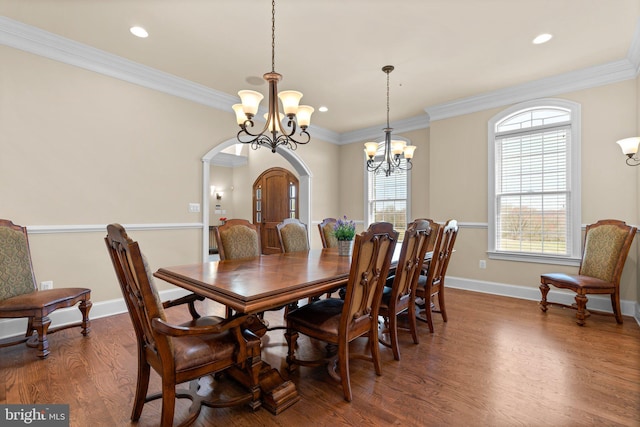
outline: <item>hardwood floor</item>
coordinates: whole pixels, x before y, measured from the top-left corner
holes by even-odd
[[[400,333],[401,361],[395,362],[390,349],[381,346],[383,376],[377,377],[370,362],[355,359],[351,363],[351,376],[354,398],[352,404],[344,401],[340,385],[332,380],[323,368],[300,368],[291,377],[298,387],[302,400],[276,417],[264,409],[253,412],[246,406],[227,409],[203,409],[195,425],[262,426],[312,425],[316,426],[359,425],[554,426],[640,426],[640,328],[633,318],[625,317],[623,325],[618,325],[611,316],[593,314],[582,328],[575,324],[575,311],[554,306],[544,315],[535,302],[457,290],[447,289],[447,307],[449,320],[445,325],[439,315],[434,315],[435,333],[429,334],[427,324],[419,323],[420,344],[414,346],[409,333]],[[37,358],[34,350],[21,346],[0,349],[0,403],[66,403],[70,405],[70,426],[128,426],[137,372],[134,333],[127,314],[93,320],[91,335],[84,339],[76,328],[50,335],[50,357],[44,361]],[[264,340],[264,359],[277,368],[282,367],[286,350],[281,331],[273,331]],[[158,424],[160,405],[158,400],[145,406],[138,426],[152,426]],[[324,352],[324,344],[300,337],[300,351],[307,354]],[[280,324],[282,313],[271,312],[266,315],[271,324]],[[187,314],[179,308],[168,311],[174,320],[184,319]],[[159,378],[153,373],[150,390],[159,391]],[[179,404],[176,421],[186,412],[187,404]],[[366,338],[354,343],[357,351],[367,345]]]

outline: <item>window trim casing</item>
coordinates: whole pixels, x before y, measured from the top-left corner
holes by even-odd
[[[371,224],[371,217],[369,207],[369,195],[370,183],[369,174],[372,173],[368,171],[366,165],[368,158],[363,149],[364,166],[363,168],[364,190],[364,228],[367,229]],[[411,201],[411,188],[412,190],[411,181],[412,169],[406,171],[407,181],[406,216],[406,223],[409,224],[412,218],[411,209],[412,204]],[[392,139],[405,141],[408,145],[412,145],[410,139],[400,136],[394,135]],[[384,140],[378,142],[379,146],[384,147]]]
[[[569,100],[550,98],[542,98],[517,104],[499,112],[488,121],[488,249],[487,254],[490,259],[576,266],[580,265],[582,251],[581,200],[581,105]],[[496,251],[495,247],[496,243],[496,211],[495,146],[496,133],[495,128],[497,123],[520,111],[546,107],[563,108],[570,111],[571,117],[569,124],[571,132],[569,190],[571,194],[570,218],[571,224],[571,253],[567,256],[560,256],[502,251]]]

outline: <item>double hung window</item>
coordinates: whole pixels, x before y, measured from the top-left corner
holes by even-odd
[[[489,257],[494,258],[572,264],[580,257],[580,241],[579,108],[577,104],[560,100],[540,100],[513,107],[495,116],[489,124]]]

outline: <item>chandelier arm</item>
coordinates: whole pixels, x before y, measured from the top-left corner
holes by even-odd
[[[640,160],[638,157],[634,156],[628,156],[626,160],[626,164],[630,166],[639,166],[640,164]]]

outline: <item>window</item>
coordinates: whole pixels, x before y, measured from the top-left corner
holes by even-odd
[[[502,112],[489,121],[489,256],[493,258],[542,262],[575,264],[580,259],[580,201],[579,148],[580,144],[579,125],[579,104],[560,100],[540,100],[518,105]]]
[[[366,215],[369,224],[382,221],[389,222],[393,224],[395,230],[399,232],[399,241],[403,240],[404,233],[407,227],[410,206],[409,193],[410,176],[409,171],[396,169],[388,178],[383,171],[378,173],[368,172],[365,167],[365,172],[367,176],[365,180],[367,186]],[[384,142],[379,144],[378,153],[375,160],[380,161],[384,152]],[[401,167],[406,167],[406,160],[402,159]]]

